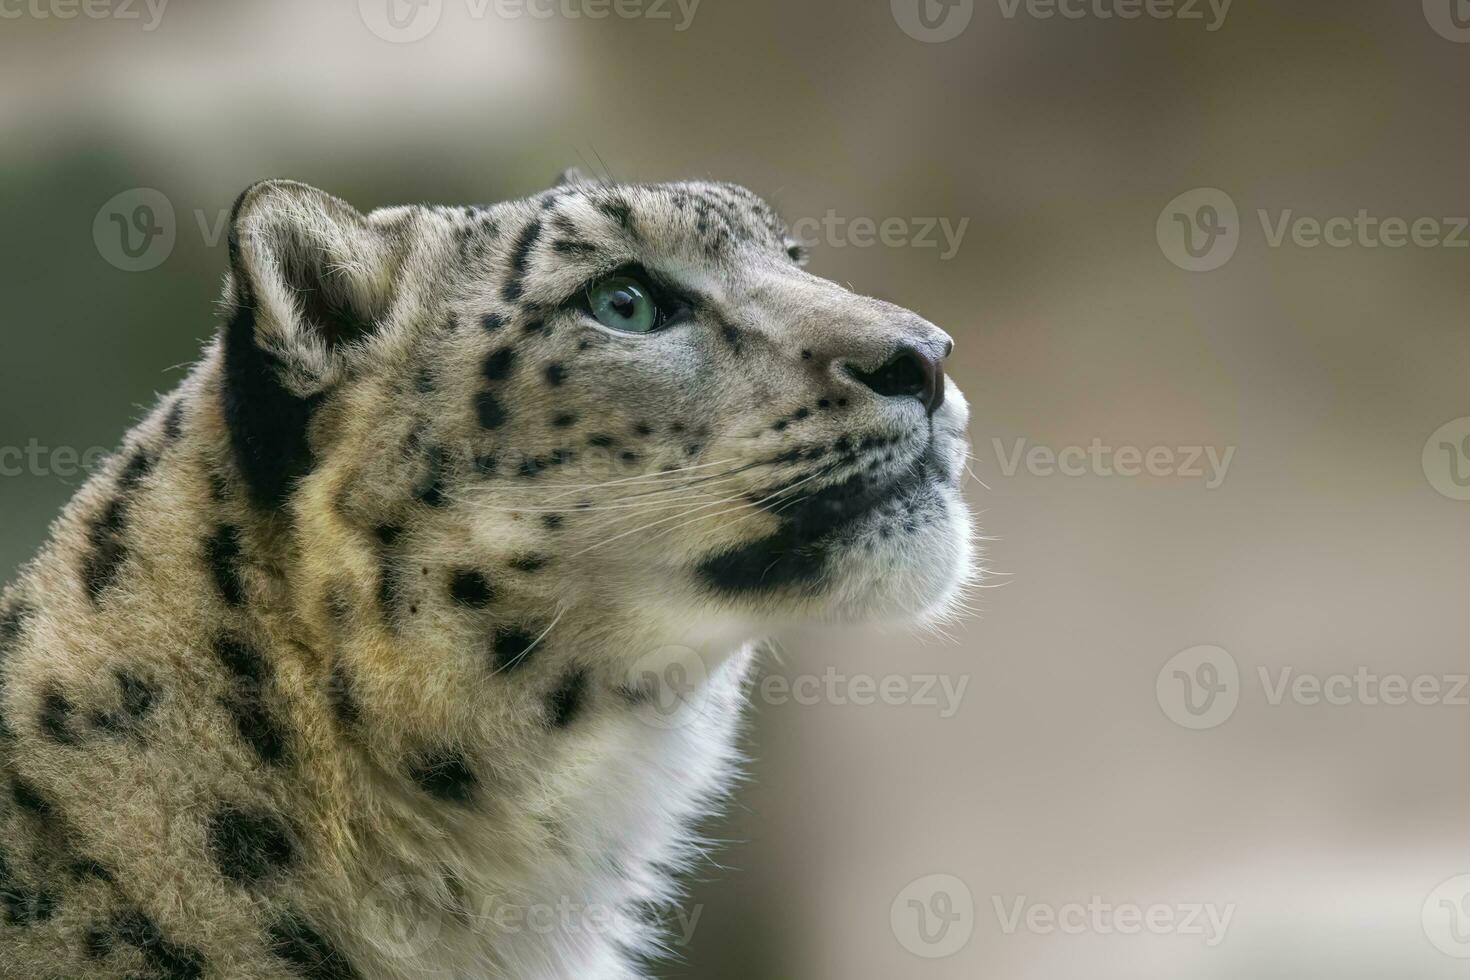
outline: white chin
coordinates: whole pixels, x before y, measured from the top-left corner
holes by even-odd
[[[847,568],[833,580],[828,609],[830,620],[848,623],[931,623],[946,619],[964,590],[978,576],[970,515],[956,488],[946,486],[938,490],[944,505],[913,533],[896,534],[886,538],[868,538],[873,548],[857,543],[837,562]]]

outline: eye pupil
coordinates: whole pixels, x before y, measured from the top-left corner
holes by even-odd
[[[647,333],[656,329],[662,322],[663,314],[644,283],[630,276],[620,274],[600,283],[589,290],[588,301],[590,311],[603,325],[623,332]]]

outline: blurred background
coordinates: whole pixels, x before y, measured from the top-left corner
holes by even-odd
[[[1470,651],[1470,356],[1469,144],[1470,2],[1456,0],[826,0],[528,0],[152,1],[5,0],[0,6],[0,324],[0,576],[8,577],[42,542],[47,522],[154,396],[173,387],[215,325],[226,209],[252,179],[286,175],[325,187],[363,208],[406,202],[488,202],[538,191],[568,164],[633,181],[717,176],[767,195],[813,245],[813,271],[918,310],[958,340],[950,371],[973,403],[972,496],[995,573],[944,634],[789,635],[763,670],[748,738],[751,780],[712,835],[725,842],[698,881],[663,978],[812,980],[1137,978],[1397,980],[1464,977],[1470,952]]]

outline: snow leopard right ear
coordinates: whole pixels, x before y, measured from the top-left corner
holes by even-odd
[[[287,501],[296,482],[311,470],[310,424],[317,404],[346,374],[352,354],[388,317],[405,248],[401,235],[369,219],[341,200],[305,184],[274,179],[250,186],[235,203],[229,226],[230,271],[225,293],[230,316],[223,335],[224,409],[237,462],[256,502],[265,508],[278,508]]]

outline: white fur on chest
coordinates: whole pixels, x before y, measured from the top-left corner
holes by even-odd
[[[695,826],[726,793],[739,765],[737,739],[753,650],[747,647],[725,661],[677,707],[668,702],[600,711],[582,720],[577,753],[545,773],[508,808],[497,808],[490,819],[468,822],[433,840],[418,833],[389,863],[386,879],[372,882],[361,908],[357,934],[376,937],[370,956],[392,977],[539,980],[629,980],[642,976],[627,954],[656,955],[668,939],[639,910],[664,910],[678,895],[674,876],[700,855]]]

